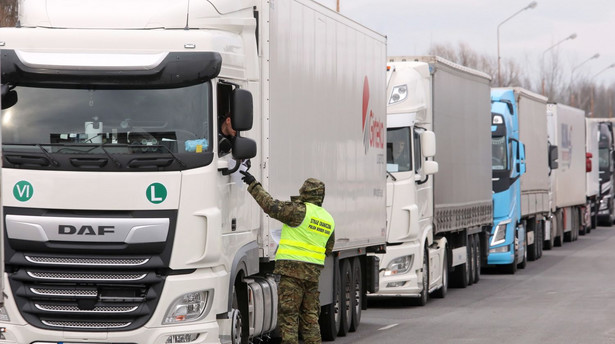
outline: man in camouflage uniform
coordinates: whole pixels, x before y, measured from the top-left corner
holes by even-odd
[[[319,277],[324,264],[324,256],[331,253],[334,243],[334,223],[332,217],[321,207],[325,193],[325,184],[319,180],[312,178],[306,180],[300,190],[300,196],[293,196],[290,201],[275,200],[250,173],[242,171],[244,183],[249,185],[248,190],[266,214],[284,224],[282,231],[282,238],[277,252],[274,273],[280,274],[278,324],[283,344],[298,344],[298,333],[301,332],[305,344],[312,344],[321,343],[319,320],[320,309],[318,285]],[[314,259],[310,262],[303,261],[300,257],[296,259],[283,253],[287,251],[296,252],[291,245],[290,250],[286,250],[285,239],[295,234],[302,235],[297,231],[303,231],[304,236],[321,236],[320,242],[324,247],[315,247],[309,244],[304,244],[316,251],[323,254],[309,253],[320,259]],[[317,209],[325,220],[314,226],[315,220],[313,209]],[[322,236],[327,234],[326,245]]]

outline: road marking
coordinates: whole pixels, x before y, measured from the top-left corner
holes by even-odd
[[[392,324],[378,329],[379,331],[384,330],[386,330],[394,327],[398,325],[398,323],[394,324]]]

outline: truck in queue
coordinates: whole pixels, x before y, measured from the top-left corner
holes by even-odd
[[[0,326],[6,343],[248,343],[271,335],[276,329],[277,283],[272,272],[281,223],[264,215],[243,184],[236,170],[246,168],[278,199],[296,194],[302,182],[312,176],[326,183],[325,206],[336,222],[333,254],[327,257],[320,281],[322,338],[329,340],[358,328],[367,292],[378,291],[378,257],[367,254],[384,251],[386,240],[386,37],[310,0],[268,1],[213,0],[202,2],[183,0],[138,0],[122,3],[121,10],[99,0],[68,1],[23,0],[19,2],[19,27],[0,29],[0,55],[2,94],[3,210],[6,301],[0,309]],[[229,115],[235,134],[229,154],[223,155],[218,137],[221,120]]]
[[[604,119],[595,119],[599,121],[599,156],[598,160],[599,168],[600,196],[598,214],[598,225],[611,227],[615,221],[615,190],[613,187],[614,183],[615,163],[615,138],[613,130],[613,123]]]
[[[570,242],[577,240],[583,224],[583,213],[586,202],[586,151],[585,147],[586,141],[585,114],[583,110],[559,103],[548,103],[546,113],[549,130],[549,140],[555,143],[558,148],[558,168],[553,172],[552,187],[553,198],[552,211],[556,219],[558,235],[555,239],[555,245],[560,246],[566,241]]]
[[[546,139],[547,125],[545,114],[547,98],[520,87],[493,88],[491,92],[491,114],[492,166],[494,214],[493,228],[490,234],[487,265],[501,268],[507,272],[514,273],[520,268],[525,268],[528,260],[532,261],[538,259],[542,254],[545,233],[550,233],[551,216],[549,204],[549,174],[554,165],[549,159],[549,145]]]
[[[590,233],[592,229],[596,228],[598,220],[598,215],[600,203],[600,175],[599,164],[600,122],[592,118],[586,118],[586,203],[584,215],[584,221],[585,225],[580,234],[585,234]]]
[[[435,56],[402,57],[389,57],[387,77],[387,214],[388,220],[386,253],[378,254],[381,266],[379,292],[369,294],[370,297],[401,297],[419,305],[425,305],[429,296],[445,297],[450,284],[461,287],[477,282],[480,278],[481,260],[486,251],[487,229],[491,227],[492,213],[490,166],[490,138],[489,121],[485,119],[489,112],[489,76],[483,73]]]

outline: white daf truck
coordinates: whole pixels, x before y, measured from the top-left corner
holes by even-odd
[[[387,80],[387,170],[389,174],[387,189],[388,226],[387,231],[387,252],[380,255],[381,270],[379,291],[369,296],[403,296],[424,306],[430,293],[438,297],[445,297],[449,284],[449,271],[454,285],[464,287],[478,281],[487,238],[493,220],[491,185],[490,78],[484,73],[461,66],[436,56],[419,56],[415,57],[389,57]]]
[[[386,237],[386,107],[385,96],[386,38],[310,0],[267,1],[263,0],[134,0],[129,2],[90,0],[22,0],[19,4],[19,27],[0,29],[0,61],[2,70],[3,202],[6,227],[6,302],[0,312],[0,327],[6,328],[4,343],[244,343],[269,334],[276,328],[277,288],[272,271],[280,223],[265,216],[249,194],[236,171],[250,159],[250,171],[276,199],[289,199],[309,176],[326,182],[325,207],[336,221],[334,254],[327,259],[321,278],[321,327],[325,340],[358,328],[366,293],[378,289],[378,260],[367,253],[383,251]],[[218,123],[229,112],[236,135],[229,155],[219,153]]]
[[[564,241],[574,241],[578,239],[583,223],[584,210],[586,202],[586,143],[585,114],[583,110],[559,103],[547,103],[547,120],[549,141],[558,147],[558,168],[552,171],[552,195],[553,199],[552,211],[556,218],[557,233],[554,241],[555,246],[561,246]]]

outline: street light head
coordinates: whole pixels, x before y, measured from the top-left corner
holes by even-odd
[[[600,57],[600,55],[601,54],[597,53],[590,58],[592,59],[596,59]]]
[[[572,40],[576,38],[577,38],[577,34],[575,33],[571,34],[568,38],[568,39]]]
[[[532,9],[536,7],[537,5],[537,1],[532,1],[527,7],[527,9]]]

